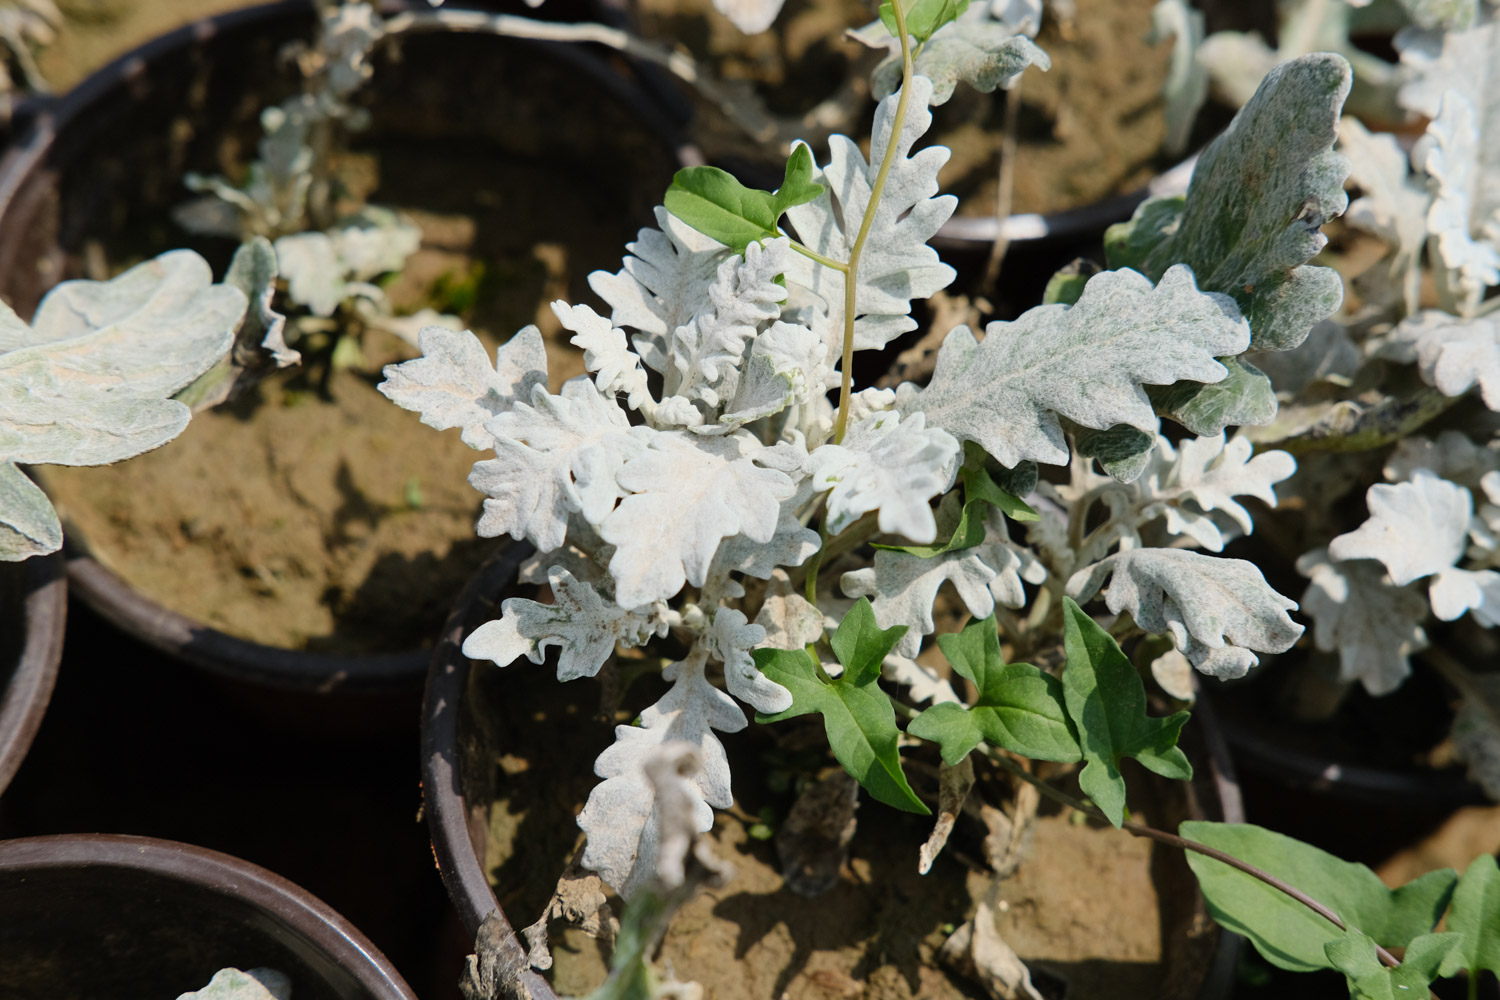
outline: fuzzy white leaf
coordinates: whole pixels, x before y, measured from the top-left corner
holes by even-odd
[[[1354,531],[1336,537],[1328,546],[1330,556],[1335,560],[1374,559],[1384,565],[1398,587],[1451,568],[1464,554],[1472,512],[1472,497],[1469,490],[1419,469],[1408,483],[1372,485],[1367,492],[1368,520]]]
[[[1434,310],[1426,310],[1403,321],[1391,335],[1383,353],[1402,359],[1416,359],[1423,379],[1450,397],[1460,395],[1477,384],[1487,407],[1500,411],[1500,316],[1492,315],[1467,320]]]
[[[0,561],[17,561],[59,550],[63,542],[62,525],[47,495],[27,477],[13,462],[0,462]]]
[[[180,433],[189,420],[189,408],[169,397],[213,367],[229,351],[248,300],[238,288],[213,284],[209,265],[193,251],[173,251],[140,265],[107,282],[71,281],[59,285],[42,300],[29,333],[23,337],[11,313],[7,340],[21,345],[0,355],[0,461],[35,464],[105,465],[156,448]]]
[[[1298,604],[1272,590],[1255,564],[1244,561],[1214,557],[1179,549],[1144,548],[1119,552],[1074,574],[1067,583],[1067,594],[1081,604],[1097,592],[1107,576],[1112,578],[1104,601],[1112,613],[1128,612],[1140,627],[1150,634],[1166,633],[1199,671],[1224,679],[1240,677],[1259,662],[1256,652],[1281,653],[1290,648],[1304,630],[1286,614]]]
[[[333,240],[327,233],[313,231],[294,234],[278,238],[274,245],[280,268],[287,281],[287,294],[292,302],[304,306],[316,316],[330,317],[349,294],[346,272]]]
[[[1362,195],[1350,204],[1346,217],[1350,224],[1375,234],[1393,249],[1387,274],[1390,282],[1399,291],[1416,278],[1423,244],[1427,236],[1426,219],[1430,197],[1421,179],[1410,174],[1407,154],[1393,135],[1386,133],[1371,134],[1356,118],[1346,117],[1340,122],[1339,147],[1351,166],[1349,181],[1362,191]]]
[[[905,687],[907,696],[916,704],[949,702],[963,705],[963,701],[953,689],[949,681],[939,676],[935,670],[897,653],[892,653],[882,660],[882,678]]]
[[[468,481],[487,496],[477,530],[482,537],[504,534],[529,539],[540,551],[550,551],[563,545],[569,512],[580,512],[589,523],[598,526],[615,508],[615,501],[625,493],[614,477],[630,456],[642,450],[653,432],[645,427],[631,428],[625,414],[613,397],[602,396],[586,376],[565,383],[559,396],[549,395],[544,385],[532,385],[530,403],[520,402],[489,420],[484,427],[493,439],[497,458],[476,463]],[[646,600],[626,602],[627,607],[650,602]]]
[[[496,441],[485,425],[490,418],[529,398],[534,387],[547,385],[547,361],[539,329],[534,325],[525,327],[497,349],[493,368],[479,339],[470,331],[456,332],[437,325],[423,328],[418,336],[423,357],[384,367],[385,380],[378,386],[379,391],[404,408],[420,413],[422,422],[439,430],[460,427],[464,443],[475,449],[493,448]]]
[[[1500,452],[1494,447],[1479,447],[1461,431],[1443,430],[1435,439],[1414,435],[1401,440],[1386,461],[1383,472],[1387,480],[1397,482],[1411,479],[1419,469],[1427,469],[1440,478],[1472,488],[1479,485],[1486,475],[1500,468]]]
[[[255,968],[244,972],[233,967],[218,970],[206,985],[197,990],[180,994],[176,1000],[292,1000],[292,983],[288,976],[276,970],[268,968]]]
[[[927,243],[957,207],[953,196],[938,196],[938,171],[950,156],[947,148],[935,145],[911,154],[913,145],[930,127],[931,80],[920,76],[913,79],[911,99],[901,133],[894,138],[896,150],[860,261],[855,299],[855,349],[878,348],[917,325],[910,315],[912,298],[926,298],[950,284],[956,274]],[[875,113],[870,161],[866,161],[857,144],[845,136],[830,137],[830,161],[811,178],[826,188],[814,201],[790,208],[786,216],[804,245],[831,259],[847,261],[859,231],[886,148],[892,142],[898,94],[883,100]],[[787,281],[795,281],[822,300],[830,338],[843,324],[844,274],[795,253],[787,268]]]
[[[1276,392],[1283,401],[1291,400],[1307,386],[1319,381],[1341,386],[1349,385],[1362,360],[1359,348],[1350,337],[1345,326],[1337,321],[1328,320],[1315,324],[1304,341],[1289,351],[1254,351],[1246,355],[1246,360],[1269,377]]]
[[[1105,272],[1091,278],[1076,304],[1033,307],[1015,321],[989,323],[984,341],[977,343],[966,327],[956,328],[944,342],[930,386],[905,397],[903,412],[926,412],[929,424],[976,442],[1005,466],[1029,459],[1058,465],[1069,460],[1059,415],[1098,431],[1123,423],[1155,435],[1159,423],[1142,384],[1167,385],[1182,380],[1212,383],[1225,378],[1226,370],[1214,357],[1241,353],[1249,346],[1249,328],[1228,296],[1199,292],[1187,267],[1173,266],[1156,286],[1132,270]]]
[[[1220,552],[1226,539],[1209,514],[1217,510],[1232,519],[1246,535],[1254,529],[1250,513],[1233,498],[1250,495],[1273,507],[1277,504],[1273,486],[1296,472],[1296,460],[1286,452],[1273,450],[1252,457],[1253,446],[1247,438],[1237,436],[1227,442],[1220,436],[1185,439],[1176,451],[1168,440],[1159,436],[1150,467],[1134,484],[1148,503],[1141,514],[1142,523],[1153,517],[1164,517],[1169,533],[1187,536],[1209,551]]]
[[[919,544],[933,543],[938,533],[929,500],[952,487],[963,450],[957,440],[943,429],[925,427],[925,415],[918,412],[903,422],[898,412],[872,414],[850,428],[842,444],[825,444],[813,452],[808,462],[815,492],[830,491],[827,500],[828,531],[835,536],[868,511],[879,510],[878,526],[882,533],[901,535]]]
[[[839,376],[830,363],[828,347],[824,340],[806,326],[778,321],[752,341],[749,357],[733,399],[719,419],[722,424],[740,424],[775,414],[789,406],[809,407],[820,403],[826,406],[825,392],[839,383]]]
[[[1462,309],[1477,304],[1485,289],[1500,283],[1500,180],[1489,175],[1500,173],[1500,148],[1489,150],[1489,146],[1500,147],[1500,111],[1491,123],[1482,123],[1475,105],[1459,91],[1449,89],[1442,98],[1440,110],[1413,151],[1413,159],[1427,172],[1433,196],[1425,222],[1446,273],[1440,280],[1456,289]],[[1481,129],[1492,124],[1496,130],[1486,135]],[[1500,98],[1490,98],[1499,109]]]
[[[789,578],[783,570],[773,575],[760,611],[755,622],[766,630],[762,646],[780,649],[800,649],[822,637],[824,630],[824,616],[818,608],[809,602],[791,586]]]
[[[698,748],[702,769],[690,781],[697,793],[694,809],[696,831],[705,833],[713,824],[713,809],[731,806],[730,773],[724,748],[712,731],[737,732],[747,725],[743,712],[732,699],[710,683],[704,673],[708,652],[697,646],[685,660],[668,666],[662,675],[674,684],[660,700],[640,713],[640,726],[616,726],[616,740],[596,761],[595,773],[606,780],[594,788],[577,821],[588,837],[582,862],[627,899],[656,875],[660,835],[654,813],[655,797],[643,766],[653,752],[667,743],[683,742]]]
[[[596,386],[603,394],[624,393],[631,409],[642,410],[652,403],[647,384],[647,376],[639,358],[630,348],[625,331],[614,326],[611,321],[599,315],[586,305],[573,306],[562,300],[551,303],[551,308],[563,327],[575,334],[569,342],[584,351],[585,370],[595,373]]]
[[[755,543],[771,542],[776,534],[782,501],[792,496],[796,485],[786,473],[757,465],[752,458],[764,448],[744,431],[718,438],[702,438],[673,430],[652,435],[649,446],[630,454],[614,479],[629,494],[599,526],[600,537],[617,547],[609,568],[617,583],[617,598],[623,605],[634,606],[672,597],[688,582],[701,586],[721,539],[741,534]]]
[[[550,606],[522,598],[507,598],[502,604],[502,616],[479,627],[464,640],[463,654],[473,659],[488,659],[504,667],[523,654],[535,663],[542,663],[548,646],[559,647],[558,680],[563,681],[595,675],[620,644],[628,647],[640,645],[654,635],[665,635],[667,626],[649,607],[629,610],[601,597],[591,584],[579,580],[561,566],[552,566],[547,579],[555,597]]]
[[[782,8],[784,0],[714,0],[714,8],[726,17],[744,34],[758,34],[769,29]]]
[[[1023,17],[1017,20],[997,19],[990,3],[976,2],[957,18],[938,29],[919,50],[915,59],[915,73],[934,82],[930,104],[941,105],[950,99],[960,79],[984,94],[999,88],[1009,89],[1028,67],[1035,66],[1044,71],[1051,68],[1050,57],[1026,36],[1031,23]],[[881,101],[897,90],[902,80],[900,43],[879,20],[849,35],[871,47],[884,48],[891,54],[872,73],[872,92]]]
[[[710,653],[724,664],[725,680],[731,694],[763,713],[772,714],[791,708],[792,695],[786,688],[764,676],[755,665],[749,651],[766,640],[767,631],[762,625],[748,623],[743,612],[729,607],[714,611],[710,626],[704,637]]]
[[[805,526],[799,518],[799,513],[806,508],[813,495],[810,481],[804,478],[798,484],[794,493],[781,503],[774,533],[770,541],[763,543],[755,541],[744,534],[737,534],[721,541],[715,554],[710,576],[736,571],[758,579],[770,580],[778,567],[795,567],[803,565],[820,546],[819,533]]]
[[[714,408],[732,397],[738,380],[738,367],[748,342],[755,337],[761,324],[777,319],[787,291],[774,280],[787,270],[790,254],[787,237],[748,244],[744,257],[733,256],[719,265],[717,276],[708,289],[709,305],[673,332],[667,344],[672,366],[666,374],[665,394],[699,400]]]
[[[708,291],[722,262],[732,254],[728,248],[670,215],[663,207],[655,209],[658,229],[641,228],[636,241],[628,245],[621,272],[595,271],[589,277],[590,287],[612,307],[611,321],[615,326],[638,331],[632,342],[643,361],[655,370],[664,373],[668,368],[667,341],[671,334],[709,304]]]
[[[1311,580],[1302,597],[1301,609],[1314,620],[1314,639],[1319,650],[1340,653],[1340,678],[1347,682],[1360,681],[1372,696],[1381,696],[1397,689],[1410,672],[1409,655],[1426,647],[1427,637],[1421,625],[1429,609],[1425,599],[1411,590],[1393,585],[1380,563],[1365,559],[1333,562],[1324,548],[1304,554],[1296,564],[1297,571]]]

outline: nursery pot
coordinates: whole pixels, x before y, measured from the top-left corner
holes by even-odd
[[[492,544],[472,535],[481,497],[464,483],[469,464],[483,456],[430,429],[374,392],[380,374],[333,371],[320,383],[316,373],[273,379],[193,422],[180,440],[117,470],[57,470],[45,485],[64,514],[71,588],[104,617],[157,649],[241,681],[311,691],[417,690],[428,658],[425,648],[455,594]],[[374,80],[356,97],[371,113],[370,129],[353,135],[351,159],[369,158],[378,182],[371,200],[439,219],[433,229],[470,234],[465,257],[447,244],[421,250],[434,288],[451,258],[493,282],[486,314],[473,322],[501,339],[542,315],[548,297],[582,298],[588,269],[617,263],[616,252],[667,185],[677,162],[670,127],[635,82],[590,48],[426,31],[399,38],[400,59],[377,53]],[[109,65],[40,115],[0,163],[0,294],[24,317],[60,279],[103,276],[175,245],[198,249],[221,275],[235,247],[229,239],[193,236],[170,220],[168,210],[194,196],[181,185],[184,172],[231,172],[251,157],[260,133],[258,109],[296,93],[297,81],[278,55],[288,42],[310,38],[315,21],[306,0],[233,11],[167,34]],[[311,427],[278,462],[264,443],[247,437],[237,451],[187,443],[204,428],[277,427],[275,419]],[[78,491],[103,472],[167,482],[160,492],[124,478],[105,499],[142,497],[126,514],[92,501],[59,499],[59,483]],[[296,480],[319,454],[324,463],[308,534],[273,536],[268,526],[292,516],[312,491]],[[181,483],[214,498],[221,487],[271,497],[275,510],[248,499],[200,501],[206,514],[164,506]],[[204,454],[194,476],[141,471],[188,454]],[[367,485],[435,456],[448,465],[374,488]],[[322,617],[308,630],[281,629],[294,609]],[[250,610],[232,621],[219,588],[232,588]],[[393,359],[414,354],[390,337],[375,346]],[[447,518],[439,535],[421,535],[410,525]],[[569,186],[572,198],[536,188],[549,182]],[[245,431],[282,442],[284,429]]]
[[[62,555],[57,553],[12,564],[0,564],[0,616],[6,620],[0,627],[0,761],[0,795],[5,789],[21,764],[36,733],[53,690],[62,651],[66,614],[66,579]]]
[[[416,1000],[391,964],[360,932],[322,902],[290,882],[245,861],[189,845],[143,837],[92,834],[39,837],[0,842],[0,962],[7,1000],[157,1000],[203,987],[219,968],[271,968],[289,976],[296,1000]]]
[[[439,868],[463,927],[472,936],[487,917],[498,917],[500,958],[520,975],[516,987],[535,997],[555,997],[554,988],[527,966],[527,947],[514,930],[539,915],[528,910],[506,913],[498,899],[516,900],[530,890],[503,880],[548,882],[562,872],[550,870],[556,857],[568,858],[575,831],[558,833],[572,819],[573,799],[591,784],[591,739],[583,727],[596,724],[592,704],[576,705],[537,692],[558,690],[552,667],[519,662],[501,670],[485,662],[476,669],[460,650],[464,637],[499,613],[501,599],[517,594],[517,570],[531,547],[514,546],[488,563],[463,592],[432,656],[425,695],[422,733],[425,811]],[[1149,847],[1151,877],[1162,891],[1160,979],[1145,995],[1215,999],[1228,995],[1242,939],[1213,928],[1195,884],[1180,858]],[[809,902],[754,874],[762,883],[739,892],[731,881],[712,912],[740,926],[729,938],[694,920],[692,954],[724,944],[741,970],[758,960],[745,952],[758,934],[772,934],[782,916],[809,909]],[[1209,712],[1199,712],[1184,734],[1184,747],[1194,757],[1198,776],[1190,784],[1177,783],[1183,815],[1237,822],[1244,819],[1232,768]],[[543,738],[516,734],[503,752],[497,744],[518,719],[554,722],[556,754],[534,753]],[[540,802],[516,802],[491,807],[503,785],[515,778],[531,778],[543,787]],[[867,801],[857,814],[862,829],[876,830],[900,815]],[[484,693],[519,707],[510,723],[487,714],[478,707]],[[499,899],[488,875],[502,860],[491,855],[498,836],[510,840],[512,857],[500,871]],[[752,868],[753,842],[718,847],[738,869]],[[953,862],[945,877],[940,863],[926,879],[948,879],[944,893],[965,890],[961,866]],[[894,874],[865,860],[855,862],[858,880],[870,886]],[[817,919],[834,926],[862,908],[879,909],[878,892],[874,903],[843,901],[848,908]],[[926,828],[894,856],[906,877]],[[906,906],[906,882],[891,890],[893,908]],[[695,979],[690,959],[674,962],[676,976]],[[550,816],[557,829],[548,837],[536,830]],[[758,898],[775,905],[771,917],[756,909]],[[572,951],[590,944],[571,937],[562,947]],[[746,744],[728,746],[731,761]],[[779,933],[799,933],[792,924],[779,927]],[[829,895],[850,887],[847,877]],[[534,682],[516,674],[533,670]],[[715,823],[723,831],[726,814]],[[900,920],[889,912],[881,920]]]

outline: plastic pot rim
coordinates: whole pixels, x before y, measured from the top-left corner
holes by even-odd
[[[22,763],[40,726],[54,687],[61,659],[65,633],[67,602],[67,581],[61,552],[27,559],[21,566],[25,635],[14,670],[6,687],[0,693],[0,792],[1,796]]]

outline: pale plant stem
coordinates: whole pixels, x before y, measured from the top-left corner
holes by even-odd
[[[1018,141],[1021,80],[1019,76],[1006,93],[997,185],[995,214],[996,224],[996,238],[991,247],[982,283],[980,287],[993,296],[1010,240],[1006,232],[1006,224],[1012,208]]]
[[[826,267],[847,274],[847,266],[843,263],[812,250],[799,242],[792,240],[790,244],[791,249]]]
[[[852,366],[854,346],[854,331],[859,262],[882,196],[905,124],[914,70],[912,50],[901,2],[892,2],[891,7],[896,21],[902,52],[902,84],[887,144],[856,239],[851,249],[845,272],[844,321],[840,401],[833,439],[836,444],[841,442],[845,434],[852,393]]]
[[[1228,853],[1165,831],[1130,821],[1126,821],[1119,827],[1129,833],[1184,850],[1201,854],[1227,865],[1268,885],[1302,904],[1331,923],[1342,932],[1349,928],[1341,918],[1324,904],[1279,878]],[[1109,821],[1099,809],[1058,789],[1034,775],[1007,757],[1004,752],[982,743],[981,750],[993,761],[1012,774],[1036,788],[1041,794],[1094,818]],[[1398,968],[1400,963],[1388,950],[1377,944],[1376,955],[1387,968]]]

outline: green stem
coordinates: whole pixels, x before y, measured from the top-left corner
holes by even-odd
[[[822,265],[843,273],[848,273],[847,265],[817,252],[794,240],[790,240],[791,249]]]
[[[900,0],[891,4],[897,26],[902,52],[902,82],[893,123],[884,154],[845,270],[844,323],[840,401],[833,439],[836,444],[841,442],[847,429],[847,420],[852,394],[852,362],[859,262],[895,158],[895,153],[904,127],[914,71],[910,36],[907,32],[904,12]]]

